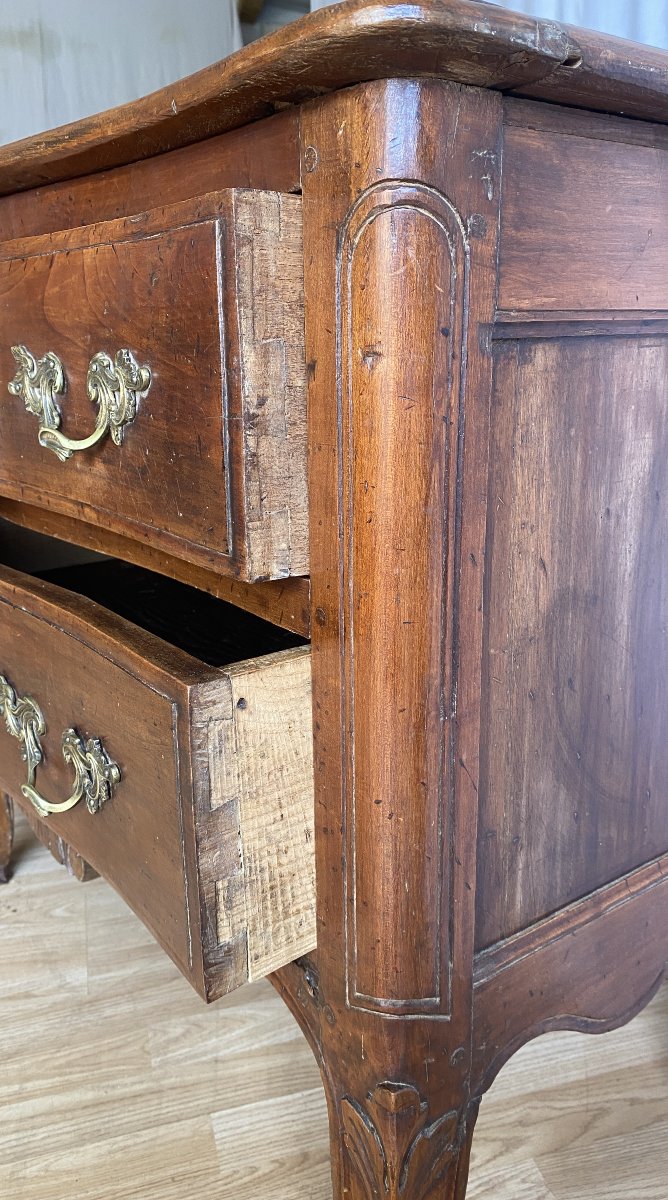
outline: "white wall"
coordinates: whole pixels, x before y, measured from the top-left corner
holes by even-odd
[[[514,0],[503,6],[512,10],[597,30],[652,45],[668,48],[668,0]],[[327,7],[331,0],[311,0],[311,9]]]
[[[531,14],[609,33],[635,41],[668,48],[668,0],[594,0],[515,0],[506,6],[520,12]]]
[[[0,0],[0,144],[85,116],[138,97],[174,81],[226,56],[242,44],[234,0]]]

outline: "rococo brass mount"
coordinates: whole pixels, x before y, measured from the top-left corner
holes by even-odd
[[[54,452],[61,461],[67,460],[74,452],[89,449],[102,440],[108,431],[117,447],[122,444],[125,426],[131,423],[136,416],[138,396],[146,394],[151,384],[150,368],[139,366],[130,350],[124,348],[117,351],[113,359],[105,352],[97,352],[90,361],[87,374],[87,392],[92,403],[98,406],[98,416],[94,432],[85,439],[70,439],[60,432],[61,412],[56,397],[65,393],[67,384],[63,364],[54,352],[50,351],[37,360],[24,344],[12,346],[12,354],[17,364],[16,376],[8,385],[9,393],[22,398],[28,411],[40,419],[39,443]]]
[[[5,677],[0,674],[0,714],[4,715],[7,729],[20,743],[22,758],[28,765],[28,782],[21,786],[21,792],[32,804],[41,817],[65,812],[73,808],[84,798],[90,814],[96,814],[111,797],[121,777],[120,768],[110,758],[100,740],[94,737],[84,741],[74,728],[65,730],[62,736],[62,750],[65,761],[71,764],[75,773],[75,787],[67,800],[55,804],[46,800],[35,788],[37,766],[44,760],[39,737],[46,733],[46,723],[40,708],[32,698],[19,696]]]

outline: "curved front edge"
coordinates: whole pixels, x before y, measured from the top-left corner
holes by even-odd
[[[543,1033],[564,1029],[602,1034],[627,1023],[650,1002],[662,983],[668,962],[668,856],[642,868],[476,957],[473,1015],[475,1038],[472,1084],[478,1095],[487,1090],[506,1061],[525,1043]]]
[[[474,1114],[469,1085],[482,622],[482,586],[491,359],[485,338],[494,310],[499,197],[501,99],[492,93],[404,80],[367,85],[314,102],[302,114],[306,315],[309,374],[310,511],[318,947],[307,968],[318,982],[319,1042],[330,1106],[335,1200],[452,1200],[464,1196]]]

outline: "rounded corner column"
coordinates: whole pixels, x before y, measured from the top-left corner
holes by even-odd
[[[309,1002],[319,1013],[318,1040],[330,1110],[335,1200],[463,1199],[477,1102],[470,1095],[472,979],[486,478],[491,365],[486,336],[494,311],[500,182],[501,98],[497,93],[434,81],[391,80],[362,85],[307,104],[301,114],[309,421],[318,950],[305,968],[317,982]]]

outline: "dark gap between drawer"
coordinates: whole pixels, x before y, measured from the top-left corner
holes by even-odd
[[[245,610],[184,584],[117,560],[108,560],[72,565],[34,573],[37,577],[87,597],[211,666],[220,667],[237,661],[309,644],[306,639],[272,624]]]

